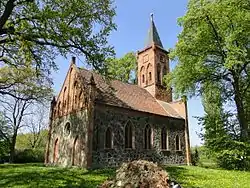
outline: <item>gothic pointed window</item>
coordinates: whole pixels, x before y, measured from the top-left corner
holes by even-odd
[[[144,84],[145,82],[145,68],[143,65],[140,70],[140,78],[139,76],[140,80],[140,84]]]
[[[58,107],[58,116],[61,116],[61,102],[59,100]]]
[[[73,105],[73,109],[77,109],[77,100],[78,102],[77,97],[77,83],[75,80],[74,84],[73,95],[74,98],[72,99],[74,100]]]
[[[54,146],[53,160],[53,163],[56,163],[58,161],[59,153],[59,142],[58,137],[55,141]]]
[[[165,127],[164,126],[161,130],[161,148],[164,150],[169,150],[169,140],[168,135],[169,137],[168,133],[169,135],[168,129]]]
[[[112,147],[112,138],[113,140],[112,135],[112,131],[110,127],[108,127],[105,133],[105,148],[107,149],[111,149]]]
[[[166,150],[167,147],[166,146],[167,136],[166,131],[166,127],[163,127],[161,130],[161,148],[164,150]]]
[[[157,82],[161,84],[161,68],[160,64],[157,64]]]
[[[144,130],[144,148],[147,149],[151,149],[152,145],[152,137],[151,134],[152,136],[152,131],[150,126],[148,125],[147,125]]]
[[[131,122],[128,122],[125,127],[125,148],[131,148],[133,147],[132,142],[133,144],[133,128]]]
[[[150,71],[149,73],[149,81],[153,80],[152,79],[152,75]]]
[[[74,141],[73,145],[72,160],[72,164],[73,166],[80,165],[80,160],[81,158],[79,149],[80,149],[79,139],[78,136],[77,136]]]
[[[181,149],[180,143],[180,139],[178,135],[176,135],[175,141],[175,145],[176,151],[180,151]]]

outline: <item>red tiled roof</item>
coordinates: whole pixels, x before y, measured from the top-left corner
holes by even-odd
[[[160,115],[180,118],[180,116],[167,111],[150,93],[146,90],[136,85],[124,83],[120,81],[114,80],[109,81],[105,80],[102,76],[98,74],[88,70],[80,68],[80,73],[86,80],[90,80],[90,79],[93,74],[94,81],[96,85],[97,91],[96,102],[99,102],[115,106],[131,109],[144,112],[147,112]]]

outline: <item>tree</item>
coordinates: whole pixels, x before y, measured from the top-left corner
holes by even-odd
[[[137,79],[137,63],[136,56],[133,52],[129,52],[122,57],[120,58],[110,58],[106,60],[106,66],[108,77],[112,79],[119,80],[126,83],[136,83]]]
[[[104,59],[114,53],[113,48],[107,44],[107,38],[112,30],[116,28],[112,20],[115,14],[114,8],[111,0],[87,0],[83,1],[71,0],[59,0],[55,1],[41,0],[1,0],[0,5],[0,65],[11,65],[15,67],[21,66],[22,67],[27,64],[45,74],[49,74],[52,68],[56,68],[54,61],[55,57],[59,54],[64,56],[69,53],[73,53],[77,55],[84,55],[88,63],[98,70],[103,68]],[[0,80],[0,91],[4,87]]]
[[[33,83],[36,83],[36,90],[32,91],[28,89],[25,93],[21,93],[18,91],[22,90],[23,92],[23,85],[13,87],[13,91],[12,91],[11,95],[6,95],[2,96],[0,100],[1,110],[3,113],[4,119],[8,122],[1,127],[0,128],[0,133],[5,139],[8,143],[10,147],[10,162],[13,162],[15,153],[16,138],[19,130],[23,127],[25,126],[24,121],[24,117],[32,114],[33,113],[29,110],[31,106],[35,103],[41,103],[47,101],[51,98],[52,89],[51,91],[50,85],[46,87],[46,83],[35,82]]]
[[[172,59],[176,59],[179,63],[174,70],[168,77],[169,84],[174,86],[175,92],[179,95],[202,95],[203,90],[207,83],[211,83],[218,86],[222,96],[224,106],[233,102],[236,109],[236,114],[240,130],[240,137],[243,142],[249,140],[248,128],[250,124],[247,112],[247,94],[250,89],[250,39],[250,1],[246,0],[190,0],[187,13],[178,21],[183,30],[179,36],[176,46],[172,51],[170,55]]]
[[[0,132],[0,163],[3,162],[4,162],[8,155],[9,151],[9,145],[7,140],[5,136],[5,133],[3,136],[2,132],[7,133],[8,130],[6,130],[6,123],[7,123],[5,119],[4,118],[3,114],[0,111],[0,130],[3,130],[1,131]]]
[[[44,150],[45,148],[46,140],[44,140],[44,138],[46,139],[47,137],[47,131],[45,131],[48,125],[49,115],[47,108],[48,109],[49,109],[48,105],[42,105],[44,104],[40,105],[33,106],[32,113],[32,115],[28,117],[25,123],[27,126],[29,134],[28,137],[28,141],[31,148],[39,148],[43,147]]]

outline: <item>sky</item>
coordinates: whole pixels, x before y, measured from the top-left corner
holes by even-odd
[[[109,38],[109,44],[115,47],[116,57],[121,57],[127,53],[132,51],[135,52],[143,49],[145,42],[150,23],[150,14],[154,13],[154,21],[163,45],[165,49],[174,48],[177,41],[178,34],[180,33],[182,28],[177,23],[177,19],[185,14],[188,0],[175,0],[177,1],[169,0],[116,0],[114,4],[116,8],[116,14],[114,21],[117,25],[117,30],[112,32]],[[201,145],[201,141],[197,134],[199,133],[201,128],[194,116],[203,116],[204,112],[200,98],[191,98],[188,102],[189,129],[190,135],[191,146]],[[56,59],[56,63],[58,64],[59,70],[53,74],[54,82],[54,88],[57,95],[62,85],[71,61],[71,57],[67,57],[67,59],[60,57]],[[170,61],[170,68],[173,69],[176,63]],[[77,66],[84,66],[81,61],[77,60]]]

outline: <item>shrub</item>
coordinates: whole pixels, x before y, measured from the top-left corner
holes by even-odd
[[[197,148],[195,148],[195,151],[191,153],[191,162],[193,166],[197,166],[199,162],[200,157],[199,159],[199,153]]]
[[[227,149],[222,149],[221,151],[217,152],[217,160],[218,166],[226,169],[243,170],[250,170],[250,146],[248,143],[244,142],[235,141],[231,141]]]
[[[250,160],[249,156],[248,156],[244,153],[236,149],[232,150],[224,150],[217,154],[217,162],[218,166],[226,169],[233,170],[250,170]]]
[[[42,149],[26,149],[22,150],[16,150],[15,155],[14,162],[17,163],[25,163],[40,162],[44,162],[44,150]]]

